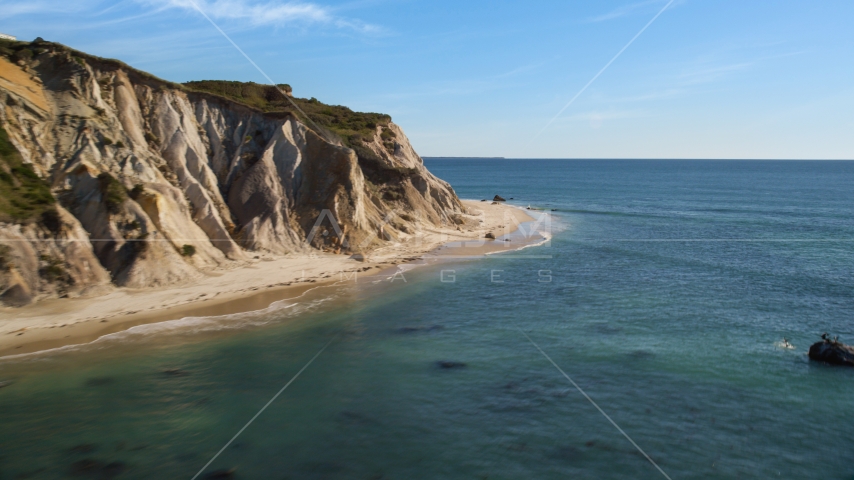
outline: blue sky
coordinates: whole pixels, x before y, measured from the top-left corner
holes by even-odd
[[[168,80],[226,79],[267,82],[191,5],[195,1],[274,81],[293,85],[295,94],[361,110],[390,113],[423,156],[489,156],[575,158],[759,158],[854,159],[854,2],[847,0],[676,0],[581,96],[543,131],[553,116],[667,4],[667,0],[522,1],[368,0],[303,2],[267,0],[173,0],[73,1],[1,0],[0,31],[28,40],[40,36],[93,54],[116,58]]]

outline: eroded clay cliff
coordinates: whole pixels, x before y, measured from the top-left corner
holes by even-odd
[[[428,172],[401,129],[395,124],[376,125],[370,137],[360,139],[357,148],[293,112],[266,113],[230,99],[168,83],[114,61],[92,57],[49,42],[7,44],[0,51],[0,124],[23,163],[48,185],[56,201],[46,218],[0,217],[0,299],[15,306],[45,296],[80,295],[117,285],[134,288],[171,285],[189,281],[216,267],[238,263],[256,251],[279,254],[317,250],[343,254],[365,251],[425,226],[449,223],[462,207],[451,187]]]

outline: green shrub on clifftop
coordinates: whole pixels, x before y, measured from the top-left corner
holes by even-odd
[[[386,114],[355,112],[347,107],[335,105],[327,105],[314,98],[307,99],[292,97],[291,100],[317,124],[336,135],[348,146],[353,147],[361,139],[373,139],[377,125],[385,127],[391,122],[391,117]],[[214,94],[260,110],[266,113],[288,113],[302,117],[276,87],[248,82],[206,80],[187,82],[182,85],[189,90]],[[290,93],[290,86],[284,84],[277,86]]]

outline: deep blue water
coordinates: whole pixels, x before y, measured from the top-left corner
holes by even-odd
[[[519,331],[525,331],[671,478],[854,478],[854,370],[810,363],[805,350],[825,331],[854,343],[854,162],[606,161],[427,159],[428,169],[452,184],[461,198],[514,197],[510,203],[553,211],[551,243],[514,254],[416,269],[394,284],[362,282],[316,293],[295,305],[253,315],[191,321],[169,332],[146,329],[81,349],[0,362],[0,378],[16,381],[0,391],[0,478],[190,478],[329,341],[333,342],[207,470],[236,468],[233,478],[635,478],[664,478]],[[441,270],[454,270],[454,283],[440,281]],[[466,367],[442,369],[437,361],[462,362]],[[796,349],[778,348],[784,336]]]

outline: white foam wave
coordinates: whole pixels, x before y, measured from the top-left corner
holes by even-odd
[[[485,253],[485,255],[497,255],[518,252],[530,248],[541,246],[551,241],[552,235],[548,233],[544,232],[537,232],[540,236],[544,237],[542,239],[533,243],[523,245],[517,248],[505,250],[490,252]]]
[[[552,212],[544,210],[528,210],[527,208],[516,205],[508,205],[523,211],[530,216],[536,212],[548,216],[549,230],[552,233],[562,232],[567,230],[572,226],[564,220],[559,216],[554,215]]]

